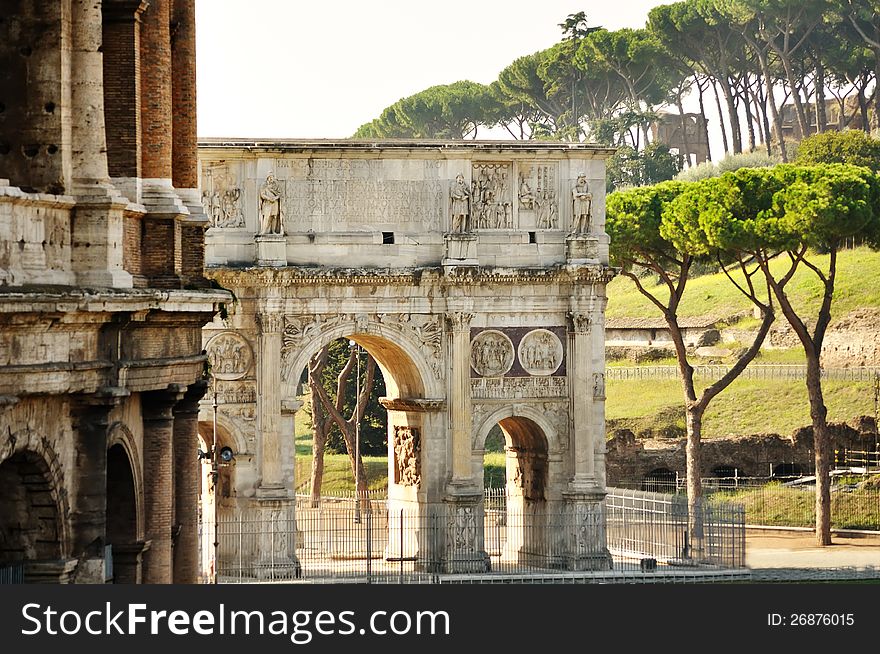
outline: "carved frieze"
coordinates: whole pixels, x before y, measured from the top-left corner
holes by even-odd
[[[232,178],[226,166],[208,166],[204,172],[202,203],[209,218],[212,227],[221,228],[238,228],[246,226],[241,204],[242,196],[241,189]]]
[[[229,381],[239,379],[245,376],[251,368],[253,361],[253,354],[249,344],[244,337],[235,332],[227,331],[216,335],[210,339],[206,346],[206,352],[211,368],[211,373],[216,379]]]
[[[512,205],[511,174],[511,165],[506,163],[473,163],[471,188],[472,208],[471,224],[473,228],[482,229],[514,229]]]
[[[217,390],[217,401],[219,405],[234,404],[251,404],[256,402],[256,389],[249,385],[225,383],[218,383]],[[205,401],[213,401],[214,394],[213,387],[210,385],[205,397]]]
[[[473,399],[497,399],[501,400],[515,398],[543,398],[566,397],[568,385],[566,377],[556,377],[543,376],[539,377],[471,378],[471,391]]]
[[[518,355],[520,364],[524,370],[532,375],[540,376],[553,374],[560,366],[563,356],[563,346],[559,338],[553,333],[545,329],[536,329],[525,335],[520,342],[518,349]]]
[[[510,370],[514,361],[514,347],[509,337],[500,331],[494,330],[484,330],[471,342],[471,365],[475,372],[484,377],[500,377]]]
[[[419,486],[421,477],[421,462],[420,433],[417,428],[406,426],[394,426],[394,435],[395,483],[404,486]]]
[[[533,212],[536,229],[559,229],[559,209],[557,187],[557,173],[555,164],[535,164],[521,167],[519,178],[518,196],[520,211]]]

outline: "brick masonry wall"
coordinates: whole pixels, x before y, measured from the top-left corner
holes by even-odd
[[[141,83],[142,101],[141,105],[142,119],[142,176],[149,179],[172,179],[172,117],[171,112],[172,100],[170,29],[170,0],[151,0],[150,5],[143,14],[141,34]]]
[[[141,130],[140,109],[140,24],[135,12],[139,9],[142,0],[129,0],[121,2],[103,3],[104,100],[109,172],[111,177],[140,177],[140,134]]]
[[[172,95],[173,109],[173,185],[178,188],[198,188],[198,167],[196,117],[196,63],[195,40],[195,11],[194,0],[174,0],[172,19]]]

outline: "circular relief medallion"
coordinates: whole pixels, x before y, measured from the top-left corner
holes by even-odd
[[[536,329],[526,334],[522,339],[518,348],[518,355],[520,363],[523,369],[532,375],[544,376],[553,374],[561,365],[563,353],[563,347],[559,338],[553,333],[545,329]]]
[[[473,369],[483,377],[500,377],[509,371],[513,364],[514,358],[514,349],[511,340],[502,332],[494,330],[487,330],[480,333],[471,343],[471,364]]]
[[[221,380],[237,380],[246,375],[253,363],[253,354],[247,341],[240,335],[234,332],[223,332],[210,339],[206,346],[206,350],[212,373],[215,378]]]

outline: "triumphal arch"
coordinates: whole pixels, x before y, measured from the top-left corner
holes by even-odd
[[[213,140],[200,143],[202,201],[213,223],[206,236],[206,275],[235,296],[236,302],[203,333],[215,380],[219,437],[237,452],[229,504],[240,512],[295,519],[293,415],[299,408],[297,384],[312,355],[335,338],[350,338],[372,354],[385,377],[387,393],[389,505],[443,518],[443,538],[418,543],[449,571],[486,570],[483,519],[483,453],[488,432],[499,424],[506,439],[509,504],[526,516],[528,534],[514,539],[523,557],[536,542],[553,542],[554,567],[577,570],[608,568],[604,518],[604,317],[606,283],[612,278],[604,222],[606,149],[584,144],[499,141],[279,141]],[[295,542],[271,553],[273,565],[297,566]],[[212,424],[212,391],[202,402],[201,423]],[[253,556],[269,556],[257,546]]]

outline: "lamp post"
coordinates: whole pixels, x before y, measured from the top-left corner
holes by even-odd
[[[360,504],[361,499],[360,494],[360,425],[361,418],[360,413],[360,404],[359,400],[360,396],[360,348],[358,344],[353,342],[353,345],[356,357],[356,382],[355,405],[355,511],[355,523],[361,523]]]
[[[219,543],[218,522],[218,515],[219,455],[217,421],[218,407],[216,379],[212,373],[213,395],[212,399],[213,419],[213,439],[211,451],[211,465],[214,495],[213,500],[214,555],[213,568],[213,583],[218,584]]]

